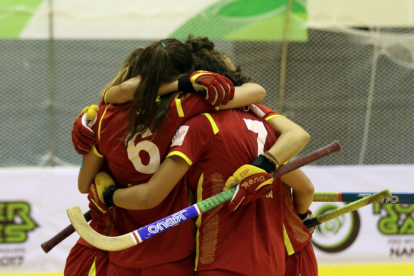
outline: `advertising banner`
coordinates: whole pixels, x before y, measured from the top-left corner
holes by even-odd
[[[87,196],[80,194],[77,188],[77,181],[78,169],[37,169],[16,169],[0,170],[0,225],[0,273],[35,272],[62,272],[66,258],[79,236],[75,233],[47,254],[41,249],[40,244],[49,239],[71,223],[66,214],[66,209],[75,206],[80,206],[82,210],[87,210]]]
[[[49,272],[62,272],[67,255],[79,236],[75,233],[47,254],[42,251],[40,244],[54,236],[70,223],[65,210],[79,205],[83,212],[87,212],[87,197],[78,192],[77,185],[78,168],[61,168],[57,169],[0,169],[0,263],[0,273]],[[405,263],[414,262],[414,205],[400,204],[377,204],[364,207],[353,213],[338,218],[318,226],[313,236],[313,242],[319,265],[346,264]],[[368,192],[377,192],[388,187],[393,192],[414,192],[414,165],[401,165],[396,166],[308,166],[303,169],[315,186],[315,191],[361,192],[361,198]],[[317,215],[344,205],[344,203],[312,203],[312,211]],[[395,201],[395,198],[389,198],[389,202]]]
[[[320,225],[316,229],[312,239],[319,265],[343,264],[406,263],[414,262],[414,205],[404,204],[394,204],[399,201],[398,196],[393,196],[378,203],[372,204],[355,211]],[[359,192],[360,198],[387,188],[392,192],[414,192],[414,166],[410,165],[385,165],[383,166],[363,166],[319,167],[308,166],[303,169],[314,183],[316,191]],[[345,203],[331,202],[327,203],[313,203],[311,209],[316,216],[345,205]]]

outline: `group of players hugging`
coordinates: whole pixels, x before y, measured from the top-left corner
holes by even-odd
[[[313,185],[300,168],[274,180],[273,173],[301,151],[310,139],[309,134],[299,126],[283,116],[260,104],[266,94],[262,86],[250,82],[250,78],[243,75],[240,66],[236,68],[226,54],[215,49],[214,43],[205,37],[196,38],[190,35],[184,43],[174,39],[164,39],[136,49],[127,57],[115,79],[103,89],[99,106],[86,107],[76,120],[72,132],[72,139],[75,150],[83,156],[78,181],[79,191],[88,195],[92,218],[90,225],[96,232],[108,236],[119,236],[156,221],[236,185],[236,192],[230,202],[198,216],[197,220],[185,222],[137,246],[117,252],[107,252],[94,247],[81,238],[72,249],[66,261],[65,275],[176,276],[198,275],[203,276],[283,276],[313,276],[318,274],[315,256],[310,241],[313,229],[307,229],[303,222],[312,216],[309,207],[313,198]],[[98,112],[92,121],[85,120],[85,113],[91,109]]]

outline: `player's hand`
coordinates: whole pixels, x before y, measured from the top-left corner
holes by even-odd
[[[264,170],[269,173],[272,174],[277,170],[279,166],[277,162],[275,157],[271,154],[268,152],[264,152],[266,153],[260,154],[257,158],[256,156],[255,160],[250,164],[253,165]]]
[[[216,107],[222,104],[225,105],[234,98],[234,84],[230,79],[223,75],[207,71],[196,71],[191,74],[189,78],[192,83],[198,84],[204,86],[206,93],[206,101]]]
[[[99,172],[95,178],[95,182],[89,186],[89,191],[88,198],[90,202],[89,207],[92,212],[92,217],[95,217],[105,213],[109,210],[108,206],[105,204],[104,193],[108,188],[112,187],[116,187],[115,182],[109,174],[105,172]]]
[[[91,128],[96,121],[97,113],[98,109],[99,109],[97,105],[92,105],[89,107],[85,107],[75,121],[72,131],[72,141],[74,148],[78,153],[82,155],[86,155],[92,148],[96,144],[93,130]]]
[[[302,221],[304,222],[310,219],[314,218],[314,216],[312,212],[310,212],[312,211],[308,209],[307,211],[307,215],[306,216]],[[315,225],[314,227],[308,228],[309,232],[312,234],[313,234],[316,227]]]
[[[238,205],[244,206],[250,202],[262,196],[270,191],[272,187],[273,181],[273,175],[268,173],[264,170],[252,165],[248,164],[240,167],[233,175],[234,176],[229,177],[225,184],[224,191],[228,189],[233,186],[237,185],[236,191],[231,200],[228,207],[229,211],[234,211],[240,206]]]

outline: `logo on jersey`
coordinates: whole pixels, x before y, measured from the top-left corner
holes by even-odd
[[[266,115],[261,109],[256,106],[257,105],[251,104],[253,105],[249,105],[247,109],[247,110],[245,108],[245,111],[247,111],[251,110],[252,111],[258,116],[260,117],[264,117]]]
[[[183,143],[185,137],[188,132],[189,128],[189,126],[182,125],[178,130],[177,130],[172,140],[172,142],[171,147],[176,146],[181,146]]]
[[[243,188],[248,188],[250,185],[255,184],[259,182],[262,182],[266,180],[264,176],[259,176],[261,177],[254,177],[254,178],[249,180],[249,181],[244,182],[242,185]]]

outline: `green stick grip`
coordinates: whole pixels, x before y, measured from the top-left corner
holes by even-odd
[[[201,210],[203,213],[215,208],[220,205],[226,202],[230,201],[234,194],[236,189],[236,187],[229,188],[229,189],[204,200],[198,203],[197,204],[197,205]]]

